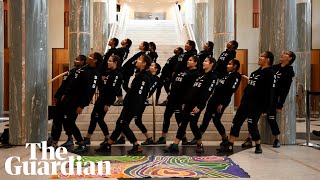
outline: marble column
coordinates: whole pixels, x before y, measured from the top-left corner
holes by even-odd
[[[108,27],[109,21],[108,16],[108,2],[105,0],[95,0],[93,3],[93,49],[95,52],[99,52],[103,54],[105,50],[108,43]]]
[[[208,9],[208,0],[195,0],[196,4],[195,11],[196,9],[195,20],[195,38],[196,38],[199,49],[200,50],[202,50],[203,44],[208,41],[208,27],[209,23],[208,18],[209,18]]]
[[[2,116],[4,108],[4,23],[0,23],[0,117]],[[5,18],[3,16],[4,9],[3,8],[3,0],[0,0],[0,19],[1,19]]]
[[[213,10],[214,16],[213,24],[214,24],[213,30],[213,34],[214,40],[213,38],[214,46],[214,52],[213,57],[218,58],[222,52],[226,50],[226,46],[229,41],[234,40],[235,36],[235,21],[234,12],[235,14],[234,8],[235,4],[234,0],[214,0],[213,4],[214,8]],[[226,107],[225,113],[234,113],[234,98],[232,98],[232,100],[227,108]]]
[[[226,45],[229,41],[234,40],[235,24],[234,11],[234,7],[235,5],[234,0],[214,0],[214,10],[213,8],[214,14],[214,30],[213,28],[214,34],[214,45],[215,43],[214,50],[214,58],[218,58],[222,52],[226,50]]]
[[[296,3],[296,1],[286,0],[279,1],[261,0],[261,19],[260,38],[261,36],[260,45],[260,52],[267,50],[271,51],[275,56],[275,64],[279,62],[279,58],[283,51],[293,51],[298,56],[293,66],[297,77],[305,75],[302,82],[309,85],[310,81],[310,48],[311,42],[310,38],[311,30],[311,6],[310,2],[302,5]],[[282,144],[296,144],[296,91],[295,80],[294,80],[282,110],[282,112],[277,113],[277,122],[281,131],[280,140]],[[259,126],[262,139],[261,138],[262,143],[273,143],[274,138],[271,133],[271,130],[268,124],[265,120],[261,120]]]
[[[9,37],[10,59],[9,79],[10,85],[10,136],[9,143],[15,145],[23,145],[26,143],[33,143],[42,141],[47,139],[48,112],[47,89],[48,45],[48,0],[24,0],[18,1],[14,0],[9,2],[9,31],[11,32]]]
[[[70,61],[69,68],[73,67],[73,62],[74,60],[79,54],[88,55],[90,54],[90,0],[70,0],[69,3],[69,63]]]

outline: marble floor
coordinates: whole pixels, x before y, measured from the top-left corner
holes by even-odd
[[[302,120],[297,121],[297,145],[283,145],[279,148],[274,148],[270,145],[262,144],[263,154],[254,154],[254,148],[244,150],[235,153],[229,156],[230,158],[250,175],[250,179],[277,179],[281,180],[288,179],[293,180],[297,179],[310,180],[320,180],[320,150],[315,148],[298,145],[304,143],[305,122]],[[11,176],[6,173],[5,168],[5,161],[12,156],[17,156],[21,157],[21,161],[27,161],[30,157],[30,150],[24,147],[20,146],[19,147],[5,148],[0,148],[0,180],[12,179],[31,180],[49,179],[49,176]],[[311,130],[315,129],[320,131],[320,120],[317,119],[311,122]],[[320,144],[320,138],[312,135],[311,138],[311,143]],[[204,142],[205,146],[217,146],[220,142]],[[41,157],[41,152],[37,150],[37,157]],[[4,127],[5,122],[0,123],[0,128]],[[241,142],[236,142],[235,146],[240,146]],[[96,145],[100,142],[93,142],[92,146]],[[206,155],[210,154],[211,148],[206,153]],[[14,160],[13,164],[17,164],[18,162]],[[212,155],[216,154],[212,151]],[[126,155],[125,150],[123,155]],[[126,146],[130,146],[128,143]],[[126,147],[127,150],[130,147]],[[1,128],[0,132],[2,132]]]

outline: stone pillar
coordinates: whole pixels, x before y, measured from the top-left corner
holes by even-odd
[[[2,20],[0,24],[0,117],[2,116],[4,108],[4,24]],[[2,19],[4,18],[3,15],[4,10],[3,5],[3,0],[0,0],[0,19]]]
[[[197,44],[199,48],[199,50],[202,50],[203,44],[208,41],[208,27],[209,23],[208,18],[209,17],[208,10],[208,0],[196,0],[196,4],[195,11],[196,12],[195,16],[195,37],[197,41]]]
[[[47,139],[48,112],[47,95],[47,78],[48,56],[48,38],[48,4],[47,0],[26,0],[16,1],[14,0],[9,2],[9,21],[10,41],[9,45],[10,51],[10,68],[9,73],[10,91],[10,136],[9,143],[15,145],[23,145],[26,143],[33,143],[42,141]]]
[[[104,52],[108,43],[108,20],[109,22],[108,15],[108,2],[105,0],[95,0],[93,3],[93,51],[95,52],[99,52],[102,54],[104,54]]]
[[[90,0],[70,0],[69,3],[69,63],[70,61],[69,68],[73,67],[73,62],[74,60],[79,54],[88,55],[90,54]]]
[[[297,77],[302,76],[302,74],[306,74],[303,79],[305,84],[309,85],[310,81],[310,46],[311,42],[310,38],[311,30],[311,6],[310,2],[296,5],[296,1],[286,0],[279,1],[261,0],[261,19],[260,38],[261,36],[260,45],[260,52],[268,50],[274,53],[275,57],[275,63],[279,63],[279,58],[283,51],[291,50],[298,56],[293,66]],[[281,131],[280,140],[282,144],[296,144],[296,91],[295,80],[294,80],[281,113],[277,113],[277,122]],[[262,143],[273,143],[274,139],[272,135],[271,130],[268,124],[265,120],[261,120],[259,127],[261,133]],[[299,38],[297,35],[299,31]]]
[[[214,8],[213,10],[214,12],[214,22],[213,33],[214,41],[213,39],[214,45],[214,54],[213,54],[215,58],[218,58],[222,52],[226,50],[226,46],[229,41],[234,40],[235,27],[234,8],[235,5],[234,0],[214,0],[213,4]],[[234,100],[232,97],[232,100],[227,108],[226,107],[225,113],[233,113],[234,111]]]

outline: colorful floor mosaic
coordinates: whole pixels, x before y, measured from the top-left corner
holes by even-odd
[[[107,178],[170,178],[176,177],[201,178],[246,178],[250,177],[246,172],[233,162],[230,158],[226,157],[212,156],[83,156],[81,162],[90,162],[109,161],[111,165],[111,175],[104,177]],[[57,175],[51,177],[55,179],[72,178],[79,178],[79,176],[73,176],[64,177],[61,173]],[[85,176],[85,178],[96,178],[93,176]],[[84,179],[84,176],[80,177]]]

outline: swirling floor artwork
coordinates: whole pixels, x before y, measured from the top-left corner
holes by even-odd
[[[111,175],[107,176],[103,176],[103,178],[170,178],[177,177],[181,178],[185,177],[192,178],[246,178],[251,177],[246,172],[237,165],[228,157],[214,156],[159,156],[153,155],[155,156],[83,156],[81,162],[88,162],[109,161],[111,165]],[[97,177],[93,176],[63,176],[60,171],[58,175],[52,175],[52,179],[77,178],[101,178],[101,176]]]

